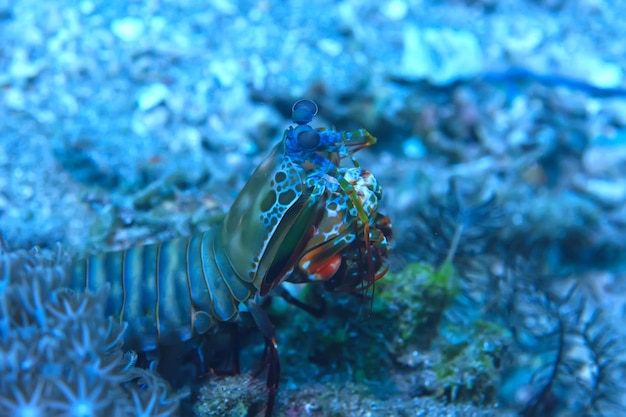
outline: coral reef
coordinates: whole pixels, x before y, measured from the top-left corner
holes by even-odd
[[[418,268],[410,265],[381,286],[392,289],[389,295],[381,294],[391,304],[400,293],[409,317],[406,327],[413,332],[400,331],[403,340],[415,343],[426,335],[438,334],[433,340],[437,370],[433,385],[444,384],[448,393],[456,392],[449,400],[475,400],[477,393],[525,416],[579,416],[622,415],[626,410],[622,394],[626,359],[621,348],[625,337],[612,322],[610,312],[592,295],[609,292],[611,283],[587,283],[583,273],[588,268],[599,268],[578,251],[562,251],[558,249],[574,243],[568,236],[559,239],[554,231],[544,226],[546,239],[537,245],[536,234],[541,231],[526,224],[513,235],[508,228],[492,226],[511,223],[511,209],[503,207],[496,198],[474,205],[464,205],[454,186],[450,187],[448,197],[418,209],[412,234],[403,245],[411,246],[411,252],[442,266],[438,271],[452,270],[457,273],[458,292],[449,295],[445,304],[440,303],[441,297],[426,297],[430,290],[406,290],[424,281]],[[420,315],[429,311],[429,301],[443,309],[430,332],[419,331]],[[572,231],[586,235],[571,216],[561,220],[559,232]],[[417,359],[408,357],[420,365],[432,359],[432,353],[425,357],[422,345]],[[620,275],[606,272],[618,284]],[[562,252],[557,262],[551,254],[555,251]],[[577,273],[572,273],[571,265],[577,265]],[[393,321],[403,322],[402,315]],[[564,227],[569,218],[573,224]]]
[[[212,378],[199,390],[199,394],[196,402],[194,406],[194,414],[198,417],[243,416],[262,416],[267,395],[267,391],[264,384],[263,380],[253,378],[248,375],[240,375],[221,378]]]
[[[60,242],[74,255],[89,254],[196,233],[219,219],[272,141],[278,138],[295,100],[305,96],[319,102],[323,124],[346,129],[364,126],[381,141],[360,160],[386,188],[381,210],[393,219],[395,272],[377,283],[373,302],[349,296],[331,299],[307,288],[300,295],[315,305],[324,299],[328,313],[319,319],[272,304],[284,371],[275,415],[419,415],[438,400],[449,402],[448,413],[497,405],[529,416],[625,415],[623,393],[626,295],[626,56],[619,41],[625,36],[626,1],[504,0],[283,1],[147,2],[0,0],[0,81],[0,228],[16,248]],[[117,395],[121,414],[136,414],[135,401],[168,413],[175,401],[154,374],[130,366],[134,358],[121,353],[123,326],[101,316],[104,293],[79,295],[62,290],[64,260],[45,253],[0,250],[0,417],[46,408],[46,415],[63,413],[82,386],[101,414],[117,412],[109,397]],[[211,380],[202,393],[202,406],[255,412],[259,405],[246,394],[248,376]],[[263,344],[254,330],[242,331],[242,369],[256,369]],[[169,364],[185,382],[191,378],[174,360]],[[222,366],[222,358],[212,351],[205,357]]]
[[[59,248],[54,252],[43,250],[24,250],[8,251],[3,241],[0,245],[0,416],[169,416],[177,413],[179,396],[172,394],[167,383],[151,372],[134,367],[136,354],[122,351],[124,326],[103,314],[103,300],[106,295],[106,287],[97,293],[77,294],[64,288],[68,283],[67,268],[70,260]]]

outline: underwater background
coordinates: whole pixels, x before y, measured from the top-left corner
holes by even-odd
[[[135,363],[136,355],[123,348],[124,327],[104,315],[104,293],[73,294],[65,291],[67,259],[200,233],[222,218],[258,163],[291,123],[291,105],[302,97],[317,101],[320,111],[312,125],[347,130],[366,128],[379,142],[355,156],[361,166],[372,172],[385,190],[379,210],[393,220],[391,271],[376,284],[372,300],[307,290],[301,296],[326,303],[326,313],[321,319],[275,301],[268,310],[276,327],[282,371],[274,416],[626,416],[624,343],[626,303],[626,115],[624,0],[488,0],[200,1],[0,0],[0,230],[5,239],[0,250],[0,416],[39,415],[261,416],[267,395],[263,378],[252,378],[263,353],[263,341],[254,328],[243,327],[242,374],[190,381],[182,374],[168,381]]]

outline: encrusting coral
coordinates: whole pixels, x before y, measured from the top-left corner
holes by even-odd
[[[169,387],[165,381],[149,371],[133,367],[136,354],[122,351],[124,324],[119,324],[111,317],[105,317],[102,310],[107,288],[95,293],[78,294],[64,288],[69,284],[69,257],[58,248],[56,253],[45,250],[24,250],[8,251],[4,243],[0,241],[0,416],[173,416],[178,410],[179,397],[170,393]]]

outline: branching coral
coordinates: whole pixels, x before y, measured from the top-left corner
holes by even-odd
[[[78,417],[99,416],[171,416],[178,410],[178,398],[170,393],[166,382],[148,371],[134,368],[133,356],[122,351],[124,326],[103,315],[103,300],[107,292],[106,288],[96,293],[77,294],[64,288],[69,282],[68,268],[70,259],[58,249],[55,254],[48,251],[9,251],[0,241],[0,416],[74,416]]]
[[[515,306],[515,327],[519,349],[534,359],[531,363],[518,362],[517,366],[527,366],[534,372],[528,388],[530,398],[519,413],[524,416],[545,415],[575,415],[596,416],[621,414],[626,410],[621,396],[623,389],[621,375],[626,367],[626,362],[618,346],[620,341],[609,324],[604,320],[602,311],[591,307],[575,285],[562,295],[549,288],[543,288],[539,285],[531,290],[520,289]]]
[[[453,264],[460,273],[475,265],[477,255],[495,251],[494,247],[497,243],[498,232],[503,224],[502,213],[496,204],[497,197],[489,192],[481,190],[474,190],[470,192],[464,190],[459,181],[453,178],[449,181],[448,193],[441,200],[436,197],[431,197],[416,210],[414,222],[407,232],[408,238],[400,242],[397,251],[408,256],[410,260],[429,263],[440,266],[446,263]]]
[[[502,403],[511,405],[524,416],[580,416],[622,415],[626,409],[621,393],[623,389],[622,375],[626,367],[626,360],[620,347],[621,336],[606,318],[603,310],[593,304],[583,290],[580,279],[576,277],[567,278],[538,272],[542,267],[518,257],[510,257],[497,273],[497,268],[486,274],[484,280],[465,281],[464,293],[469,304],[473,304],[484,317],[489,317],[510,331],[515,338],[509,347],[509,359],[500,392]]]

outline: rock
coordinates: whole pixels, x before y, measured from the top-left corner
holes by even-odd
[[[403,142],[402,147],[405,156],[412,158],[420,158],[425,156],[427,152],[422,140],[417,137],[410,137]]]
[[[626,132],[617,132],[614,138],[610,139],[598,139],[594,145],[586,149],[582,157],[582,162],[586,172],[593,176],[607,175],[622,176],[626,173],[626,146],[624,146],[626,142]]]
[[[467,79],[478,75],[483,70],[483,52],[478,39],[475,34],[469,31],[446,28],[420,28],[414,24],[406,24],[404,31],[404,49],[400,66],[397,76],[408,81],[417,81],[425,79],[436,85],[442,86],[451,84],[461,79]]]
[[[155,83],[141,90],[138,96],[137,100],[138,108],[143,111],[149,110],[158,105],[162,102],[170,95],[170,91],[168,87],[163,84],[159,83]]]
[[[165,107],[158,107],[146,112],[136,112],[133,116],[131,124],[133,130],[137,135],[142,136],[149,134],[152,131],[163,129],[170,119],[170,113]]]
[[[138,18],[132,17],[123,17],[125,18],[116,19],[112,21],[111,26],[111,30],[114,35],[123,41],[128,42],[132,42],[137,40],[143,35],[145,28],[143,21]]]
[[[579,58],[584,62],[583,68],[585,79],[592,85],[599,88],[616,88],[621,87],[624,80],[623,68],[617,63],[603,60],[599,58],[587,56]]]
[[[215,0],[210,3],[213,8],[217,11],[222,14],[229,15],[233,15],[237,13],[238,9],[236,3],[228,0]]]
[[[25,80],[37,77],[44,67],[43,63],[39,61],[30,61],[28,55],[30,54],[24,49],[17,49],[14,53],[13,58],[8,71],[11,77],[15,79]]]
[[[621,179],[619,180],[593,179],[580,177],[574,180],[574,186],[578,191],[591,198],[603,206],[608,208],[617,207],[626,203],[626,180]]]
[[[234,59],[226,59],[222,60],[216,60],[211,63],[209,67],[209,71],[215,78],[220,87],[227,88],[233,87],[236,82],[241,78],[241,68],[239,62]]]
[[[390,20],[394,21],[398,21],[403,19],[406,15],[408,11],[408,7],[407,3],[401,0],[392,0],[387,2],[383,2],[380,8],[381,13]]]
[[[342,43],[341,43],[336,40],[328,38],[321,38],[317,43],[317,47],[322,51],[328,55],[332,57],[336,57],[340,55],[343,51],[343,47]]]
[[[10,109],[15,110],[24,110],[26,107],[26,99],[25,95],[22,90],[14,88],[9,88],[5,93],[4,98],[4,102],[6,106]]]

